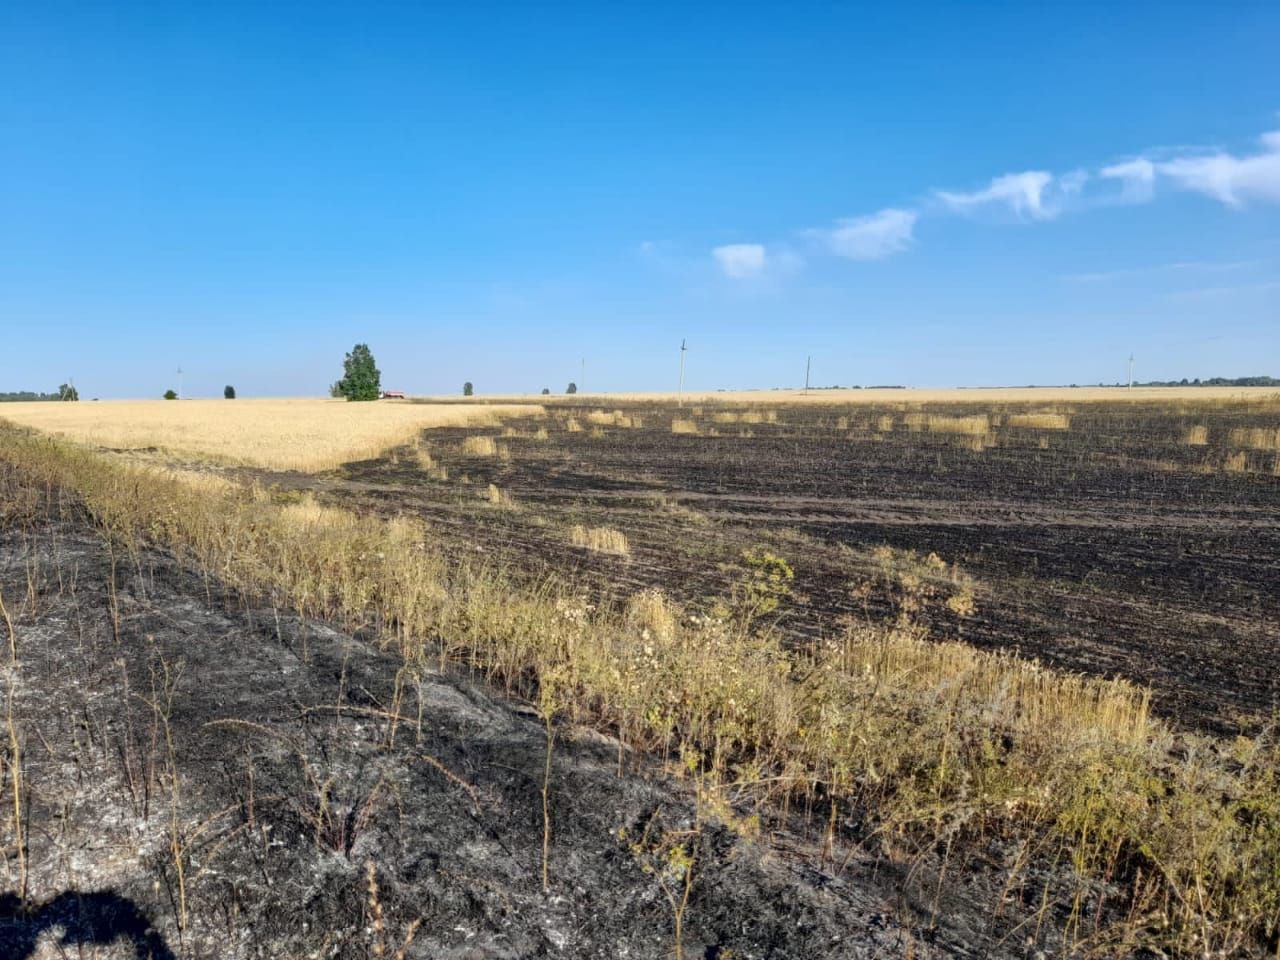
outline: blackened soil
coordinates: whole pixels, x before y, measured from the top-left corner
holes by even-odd
[[[25,885],[10,817],[1,826],[0,956],[175,956],[184,958],[393,957],[413,933],[410,958],[665,958],[672,948],[672,910],[660,884],[664,848],[697,842],[698,855],[685,923],[685,956],[746,958],[1027,956],[1054,946],[1053,915],[1027,924],[1021,902],[1002,903],[1008,884],[997,869],[939,882],[927,863],[877,862],[849,847],[824,860],[803,831],[750,842],[712,823],[695,825],[687,788],[641,757],[625,756],[622,776],[615,743],[579,730],[561,729],[553,755],[549,891],[541,885],[544,728],[531,712],[454,675],[403,672],[399,661],[345,634],[244,603],[157,552],[115,557],[72,508],[59,520],[0,525],[0,589],[15,620],[18,661],[4,672],[4,695],[22,751]],[[0,797],[10,810],[10,767]]]
[[[910,431],[897,408],[782,407],[778,423],[716,423],[714,406],[678,412],[699,424],[700,435],[674,435],[672,405],[627,405],[622,412],[643,419],[642,428],[591,424],[589,406],[557,407],[545,421],[511,422],[519,436],[503,438],[501,428],[428,430],[422,441],[450,478],[432,481],[407,449],[321,477],[270,475],[270,482],[309,487],[379,514],[412,513],[427,519],[449,549],[503,560],[533,576],[585,577],[616,593],[657,585],[693,602],[729,591],[743,548],[765,544],[784,554],[796,569],[796,599],[782,612],[782,627],[799,639],[830,632],[847,616],[893,614],[892,597],[857,589],[874,571],[873,548],[883,543],[958,563],[979,581],[977,611],[966,618],[937,607],[923,611],[935,636],[1024,652],[1061,668],[1134,679],[1153,688],[1158,710],[1178,723],[1223,732],[1251,726],[1280,706],[1280,452],[1231,448],[1227,436],[1234,427],[1276,427],[1275,416],[1251,407],[1078,404],[1067,431],[1000,426],[991,449],[968,450],[965,438]],[[622,529],[632,544],[629,559],[588,554],[569,545],[567,531],[576,522]],[[507,458],[466,457],[460,443],[474,433],[495,436],[511,453]],[[498,485],[515,506],[493,506],[482,501],[489,482]],[[1185,431],[1195,424],[1210,428],[1206,445],[1187,445]],[[951,416],[993,411],[950,404],[935,411]],[[891,432],[875,429],[883,414],[896,418]],[[538,425],[549,430],[548,440],[527,436]],[[567,430],[569,415],[583,428]]]

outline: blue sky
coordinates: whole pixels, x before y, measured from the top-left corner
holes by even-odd
[[[0,389],[50,389],[71,375],[87,397],[158,395],[184,367],[187,394],[317,394],[340,374],[342,353],[359,340],[371,344],[389,387],[421,392],[562,390],[585,359],[588,390],[673,389],[680,338],[689,338],[688,386],[697,390],[798,384],[810,353],[816,382],[935,386],[1116,381],[1132,350],[1140,379],[1280,373],[1280,4],[1256,3],[522,5],[339,3],[70,4],[9,0],[0,6]]]

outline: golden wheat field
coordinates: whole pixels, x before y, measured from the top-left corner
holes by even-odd
[[[325,398],[274,398],[225,400],[139,400],[65,404],[36,402],[5,404],[0,418],[101,448],[123,450],[159,449],[168,453],[272,469],[309,471],[331,468],[343,462],[376,456],[390,447],[406,442],[426,427],[497,423],[497,419],[542,413],[542,408],[532,404],[490,405],[454,405],[389,402],[355,403]]]

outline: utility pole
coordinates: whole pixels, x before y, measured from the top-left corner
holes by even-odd
[[[1132,352],[1128,360],[1128,389],[1131,390],[1133,385],[1133,374],[1134,356]]]
[[[679,384],[678,382],[678,406],[682,406],[683,387],[685,372],[685,356],[687,348],[685,339],[682,339],[680,351]]]
[[[803,393],[807,395],[809,388],[810,378],[811,356],[807,356],[806,361],[806,369],[804,390]]]
[[[182,399],[182,381],[183,371],[181,367],[177,368],[178,388],[177,393],[178,399]]]

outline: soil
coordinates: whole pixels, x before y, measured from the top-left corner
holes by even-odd
[[[910,863],[838,843],[832,857],[820,853],[821,824],[752,840],[696,818],[688,786],[647,758],[619,754],[617,744],[594,733],[564,727],[553,744],[549,890],[541,885],[545,728],[528,706],[500,699],[463,675],[401,672],[401,661],[359,639],[230,594],[156,550],[122,558],[109,550],[77,508],[64,506],[57,517],[26,525],[0,524],[0,588],[15,621],[18,661],[5,668],[4,701],[22,748],[24,842],[0,827],[6,892],[0,895],[1,957],[354,958],[401,955],[412,958],[671,957],[674,915],[659,880],[673,881],[661,857],[673,844],[697,845],[683,953],[689,958],[1016,957],[1053,953],[1059,940],[1053,911],[1031,918],[999,865],[942,875],[928,856]],[[526,460],[530,497],[540,473]],[[0,798],[11,805],[11,766]]]
[[[836,631],[848,617],[896,615],[894,596],[876,585],[874,549],[883,544],[956,563],[977,581],[976,611],[964,617],[938,604],[916,612],[937,638],[1017,651],[1063,669],[1132,679],[1152,689],[1157,710],[1176,724],[1223,733],[1255,728],[1280,708],[1280,453],[1252,450],[1228,470],[1230,428],[1274,425],[1274,415],[1229,406],[1182,412],[1168,404],[1090,404],[1076,410],[1069,431],[1000,426],[992,448],[968,449],[969,438],[910,431],[897,408],[786,407],[776,423],[716,424],[713,406],[677,411],[669,404],[623,406],[643,427],[595,426],[584,418],[591,408],[559,405],[544,422],[511,422],[517,436],[502,437],[503,429],[449,428],[425,432],[420,443],[450,473],[447,480],[431,480],[407,448],[321,476],[257,474],[257,478],[284,488],[308,488],[343,505],[384,515],[408,513],[424,518],[447,550],[493,558],[529,576],[584,581],[615,597],[654,585],[694,604],[728,592],[742,575],[742,550],[765,545],[786,557],[796,570],[794,597],[779,613],[779,627],[799,642]],[[590,553],[570,546],[568,530],[576,522],[617,528],[631,541],[628,558]],[[464,437],[494,435],[509,457],[468,457],[461,448]],[[675,412],[699,422],[700,435],[672,434],[670,423]],[[1210,426],[1207,445],[1187,446],[1183,435],[1191,423]],[[491,482],[511,499],[506,506],[483,501]],[[939,410],[950,417],[992,411],[949,404]],[[877,432],[875,420],[885,414],[897,417],[892,432]],[[538,424],[548,429],[548,440],[528,436]],[[566,429],[571,415],[583,429]]]

